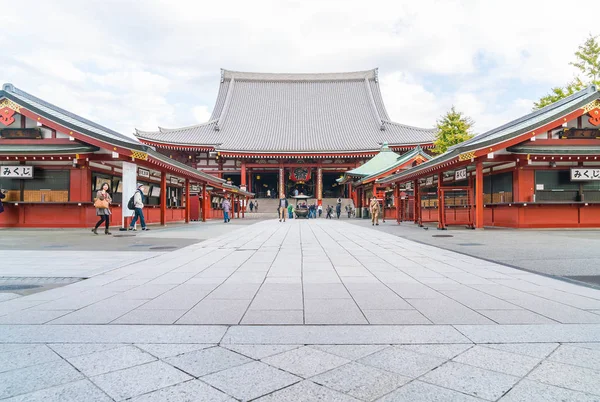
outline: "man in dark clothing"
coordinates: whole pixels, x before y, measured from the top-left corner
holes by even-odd
[[[328,205],[326,211],[327,215],[326,213],[326,219],[332,219],[332,215],[333,209],[330,205]]]
[[[336,207],[336,211],[337,219],[341,218],[340,217],[341,211],[341,203],[337,203]]]
[[[252,201],[251,200],[249,204],[250,212],[251,212],[253,211],[254,205]]]

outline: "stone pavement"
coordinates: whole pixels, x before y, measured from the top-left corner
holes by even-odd
[[[189,400],[352,401],[356,400],[415,401],[600,401],[600,291],[496,264],[341,221],[289,221],[284,224],[273,220],[247,225],[217,226],[222,235],[169,252],[152,254],[107,271],[100,271],[89,279],[47,291],[0,302],[0,399],[27,401],[102,400],[170,401]],[[177,237],[176,231],[154,231],[137,237]],[[39,260],[33,262],[60,267],[61,260]],[[80,253],[82,265],[90,252]],[[219,223],[213,222],[201,228],[207,230]]]

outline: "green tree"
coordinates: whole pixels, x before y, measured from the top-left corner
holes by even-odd
[[[472,119],[461,112],[456,111],[455,107],[453,105],[452,108],[442,117],[438,120],[436,125],[437,131],[433,152],[440,154],[445,152],[450,147],[472,138],[473,136],[471,129],[474,123]]]
[[[590,85],[595,85],[600,88],[600,45],[598,42],[598,37],[590,35],[583,45],[580,45],[575,53],[575,61],[568,64],[574,66],[579,72],[578,76],[564,87],[556,87],[551,89],[551,93],[543,97],[538,101],[534,103],[534,110],[542,108],[559,100],[569,96],[578,91]]]

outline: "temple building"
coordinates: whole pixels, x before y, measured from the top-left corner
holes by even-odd
[[[391,151],[402,154],[418,148],[422,151],[432,148],[435,134],[435,129],[413,127],[393,122],[389,118],[381,95],[377,69],[345,73],[290,74],[251,73],[222,70],[219,90],[212,114],[208,122],[181,128],[160,128],[154,132],[136,130],[136,136],[142,142],[155,148],[166,156],[236,185],[261,197],[288,196],[296,192],[313,197],[321,202],[323,198],[355,198],[350,185],[337,182],[346,172],[356,168],[377,154],[385,142]]]
[[[398,221],[411,220],[416,223],[437,222],[438,228],[444,229],[449,225],[462,225],[479,228],[490,226],[525,228],[600,227],[600,93],[593,85],[568,97],[450,148],[447,152],[411,168],[377,180],[377,185],[394,187],[396,194],[405,194],[396,204]]]
[[[114,226],[125,226],[132,213],[126,206],[128,200],[134,193],[139,183],[144,185],[146,222],[164,224],[178,221],[203,220],[220,215],[220,199],[230,196],[233,205],[240,205],[252,195],[220,179],[172,159],[133,138],[119,133],[51,104],[9,84],[5,84],[0,91],[0,187],[5,194],[4,212],[0,214],[0,227],[91,227],[98,219],[93,203],[97,191],[107,182],[113,200],[111,221]]]

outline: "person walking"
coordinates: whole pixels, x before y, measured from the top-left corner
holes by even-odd
[[[341,203],[337,203],[336,207],[336,211],[337,219],[339,219],[341,214]]]
[[[4,211],[4,207],[3,205],[2,200],[6,198],[5,191],[4,189],[0,189],[0,213],[3,213]]]
[[[379,203],[376,197],[372,197],[369,207],[370,213],[371,213],[372,225],[379,225],[379,219],[380,208]]]
[[[230,219],[229,214],[231,210],[231,204],[227,196],[223,201],[222,203],[222,207],[224,218],[224,223],[226,223],[230,222]]]
[[[318,205],[317,209],[318,211],[318,215],[320,219],[322,217],[323,209],[322,205]]]
[[[280,199],[279,208],[278,210],[279,214],[279,220],[281,223],[282,219],[284,223],[286,220],[286,212],[289,205],[287,200],[285,197]]]
[[[329,204],[326,209],[326,219],[332,219],[332,215],[333,209]]]
[[[269,198],[271,198],[271,190],[269,189],[267,189],[266,197]]]
[[[287,206],[288,215],[289,219],[293,219],[293,209],[294,209],[292,205],[291,204]]]
[[[280,223],[283,218],[284,223],[285,221],[285,213],[287,212],[287,208],[289,205],[286,198],[284,197],[279,199],[279,206],[278,210],[279,214],[279,221]]]
[[[254,208],[256,213],[258,213],[258,201],[256,200],[254,204]]]
[[[249,204],[250,212],[253,212],[254,205],[252,201],[251,200]]]
[[[109,193],[109,183],[103,183],[101,189],[97,191],[96,195],[96,199],[94,205],[96,208],[96,215],[99,216],[99,220],[92,231],[97,236],[97,229],[104,221],[105,225],[105,234],[110,236],[109,228],[110,214],[111,216],[110,205],[112,199]]]
[[[135,231],[135,225],[139,217],[141,226],[143,231],[150,230],[146,226],[146,224],[143,212],[144,205],[143,202],[143,193],[144,185],[138,185],[137,189],[133,196],[134,208],[134,216],[130,225],[129,230]]]

